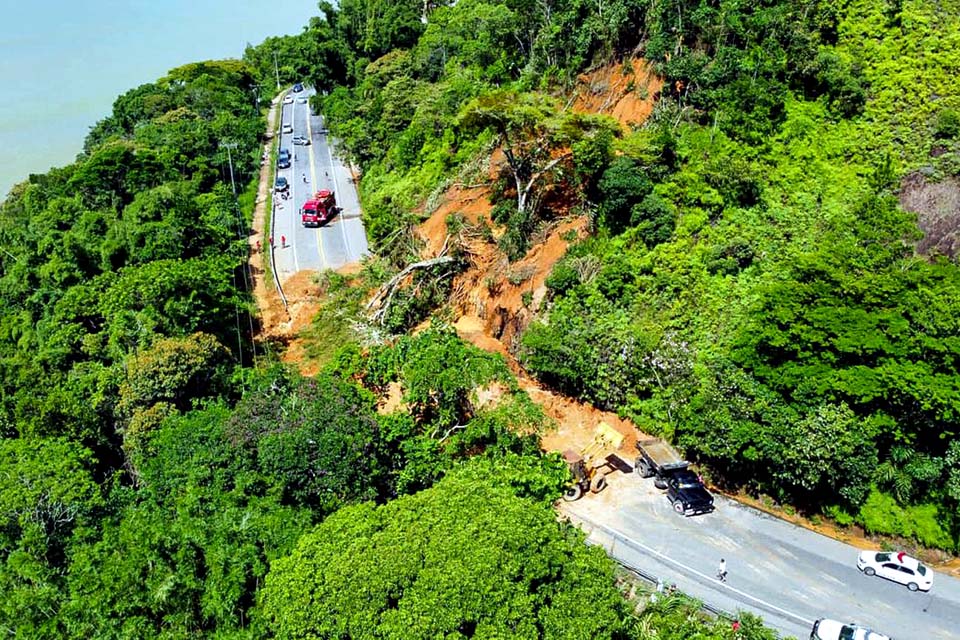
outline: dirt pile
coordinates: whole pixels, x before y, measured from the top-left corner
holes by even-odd
[[[600,410],[587,403],[576,401],[546,389],[526,373],[501,341],[493,337],[487,332],[483,321],[476,316],[464,315],[459,318],[454,326],[460,336],[465,340],[486,351],[501,354],[517,378],[520,386],[543,409],[545,413],[556,425],[556,429],[542,436],[541,445],[544,450],[561,452],[567,449],[580,450],[592,441],[594,428],[600,422],[606,422],[625,436],[620,449],[623,460],[632,461],[635,456],[638,431],[631,421],[620,419],[616,414]]]
[[[253,234],[248,237],[250,253],[249,265],[253,283],[253,291],[259,312],[259,323],[257,334],[253,337],[258,341],[263,339],[264,335],[272,333],[275,327],[282,323],[286,317],[286,312],[279,297],[265,270],[265,263],[270,256],[261,248],[267,246],[263,240],[266,236],[265,232],[267,207],[271,185],[271,165],[268,161],[275,132],[278,113],[277,108],[281,95],[273,99],[267,118],[267,129],[264,137],[263,152],[264,161],[261,165],[258,188],[252,222]]]

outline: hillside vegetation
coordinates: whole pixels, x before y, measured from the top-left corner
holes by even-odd
[[[521,258],[547,223],[573,212],[589,217],[594,232],[573,246],[549,276],[547,300],[514,349],[526,369],[553,388],[631,417],[644,430],[670,438],[712,469],[713,479],[731,488],[742,487],[870,531],[912,538],[926,545],[955,551],[960,535],[960,444],[956,437],[960,405],[957,238],[960,221],[960,90],[957,3],[772,1],[755,4],[696,2],[609,3],[601,13],[578,3],[551,5],[472,1],[435,9],[421,31],[390,30],[352,3],[312,27],[346,44],[336,80],[328,79],[329,65],[314,68],[314,81],[331,92],[321,101],[333,127],[365,174],[361,185],[369,233],[382,258],[400,267],[419,251],[409,231],[446,187],[487,181],[484,159],[499,149],[491,191],[493,227],[469,229],[513,259]],[[607,117],[572,112],[567,97],[578,72],[593,63],[640,52],[666,81],[650,120],[626,129]],[[437,306],[438,272],[422,273],[383,324],[393,332],[412,327]],[[368,36],[356,44],[343,32],[357,26]],[[452,219],[448,227],[454,239],[465,221]],[[411,22],[423,7],[409,6]]]
[[[534,320],[512,347],[526,368],[556,390],[616,411],[682,446],[724,484],[765,493],[843,521],[955,552],[960,536],[960,448],[956,436],[960,398],[960,279],[956,261],[960,167],[960,7],[955,0],[827,3],[818,0],[541,2],[343,0],[327,4],[298,36],[268,39],[238,60],[189,64],[117,98],[111,115],[94,126],[76,163],[28,179],[13,189],[0,212],[0,631],[18,638],[386,638],[439,637],[772,639],[776,636],[747,614],[738,632],[679,596],[636,602],[606,557],[552,512],[569,476],[558,456],[541,453],[538,436],[552,425],[515,381],[504,359],[467,345],[448,327],[453,275],[470,264],[466,238],[520,260],[559,216],[582,215],[590,230],[553,269]],[[258,342],[245,264],[266,97],[276,71],[284,82],[311,81],[331,128],[361,171],[365,224],[376,254],[354,278],[325,273],[327,338],[313,344],[324,367],[308,379],[278,364],[270,348]],[[625,127],[607,115],[572,111],[570,92],[580,74],[597,65],[645,58],[665,80],[652,116],[643,126]],[[447,263],[404,279],[373,327],[361,310],[366,294],[423,255],[414,227],[452,185],[489,184],[493,220],[472,223],[451,215]]]

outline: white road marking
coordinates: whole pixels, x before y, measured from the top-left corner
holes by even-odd
[[[308,151],[311,173],[312,185],[317,185],[315,160],[312,141],[311,113],[310,112],[309,103],[306,104],[307,112],[306,117],[307,137],[310,142],[308,146]],[[321,270],[331,267],[327,264],[323,247],[322,227],[318,224],[315,230]]]
[[[295,158],[291,161],[290,178],[291,192],[288,200],[295,211],[296,209],[296,188],[295,171],[296,167]],[[294,273],[299,271],[298,255],[296,247],[297,243],[295,239],[295,229],[291,229],[291,242],[293,250],[294,268]],[[281,147],[282,145],[282,135],[281,137]],[[291,121],[293,117],[291,113]],[[295,154],[295,151],[290,152]]]
[[[717,588],[722,588],[731,593],[770,609],[805,625],[812,625],[813,621],[809,619],[778,606],[724,583],[720,583],[714,578],[705,574],[694,568],[684,564],[628,536],[622,532],[597,522],[578,516],[580,518],[587,521],[595,528],[601,529],[616,539],[624,541],[637,548],[645,551],[663,561],[678,567],[689,573],[699,577],[704,585],[710,584]]]
[[[332,145],[328,137],[326,144],[330,166],[330,170],[334,184],[334,192],[340,194],[341,199],[344,196],[339,191],[336,178],[336,170],[333,159],[332,150]],[[340,227],[344,241],[345,257],[349,261],[351,255],[349,241],[347,237],[344,225],[341,224]]]

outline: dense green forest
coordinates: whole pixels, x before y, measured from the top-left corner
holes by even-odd
[[[568,480],[564,464],[539,450],[537,434],[551,425],[519,387],[502,359],[464,344],[441,321],[412,337],[403,333],[442,305],[444,290],[414,286],[385,323],[395,337],[372,345],[341,331],[321,373],[309,379],[285,368],[252,338],[255,322],[246,268],[249,222],[265,124],[261,87],[273,83],[275,52],[282,83],[308,80],[349,157],[361,167],[365,225],[379,258],[366,265],[353,289],[332,276],[341,309],[359,309],[361,295],[418,255],[411,229],[438,193],[500,146],[508,159],[491,192],[502,251],[521,257],[542,225],[567,212],[541,196],[543,184],[560,184],[593,224],[590,237],[573,245],[549,277],[549,302],[523,336],[517,354],[528,370],[556,389],[621,413],[684,447],[722,484],[762,492],[840,521],[956,551],[959,539],[960,275],[957,264],[957,212],[944,209],[960,187],[960,6],[957,2],[774,0],[746,3],[707,0],[440,2],[344,0],[321,10],[300,35],[267,39],[237,60],[189,64],[117,98],[111,115],[93,127],[78,161],[15,186],[0,212],[0,630],[21,638],[494,637],[769,639],[775,636],[749,615],[737,633],[678,596],[637,609],[620,594],[613,564],[550,509]],[[635,56],[647,58],[666,81],[649,123],[628,132],[609,119],[568,112],[567,93],[582,70]],[[378,398],[398,386],[403,402],[390,413],[378,412]],[[483,403],[478,391],[495,384],[504,391],[499,403]]]
[[[340,43],[335,64],[318,49],[311,79],[328,92],[321,105],[364,175],[361,185],[368,233],[382,257],[402,266],[415,248],[408,231],[450,183],[476,178],[476,160],[503,148],[507,161],[492,189],[494,221],[504,228],[496,241],[511,258],[522,257],[539,228],[573,209],[591,217],[594,233],[573,247],[549,277],[548,305],[524,334],[517,355],[531,373],[558,390],[630,417],[646,431],[666,436],[708,467],[716,483],[761,493],[836,521],[954,551],[960,540],[960,351],[958,246],[960,177],[960,4],[947,3],[790,0],[755,3],[675,1],[591,3],[471,2],[433,8],[422,26],[420,4],[347,2],[312,24],[303,37]],[[607,119],[571,113],[564,105],[577,73],[594,65],[640,54],[666,79],[651,119],[625,132]],[[426,290],[386,324],[396,332],[415,324],[437,305],[434,290]],[[560,186],[572,204],[541,197],[547,183]]]

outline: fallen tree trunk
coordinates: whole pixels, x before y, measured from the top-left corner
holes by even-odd
[[[454,258],[448,255],[442,255],[435,258],[410,264],[394,276],[386,283],[381,286],[365,307],[365,312],[371,313],[371,319],[382,324],[387,314],[393,295],[405,277],[417,269],[425,269],[438,265],[453,262]]]

